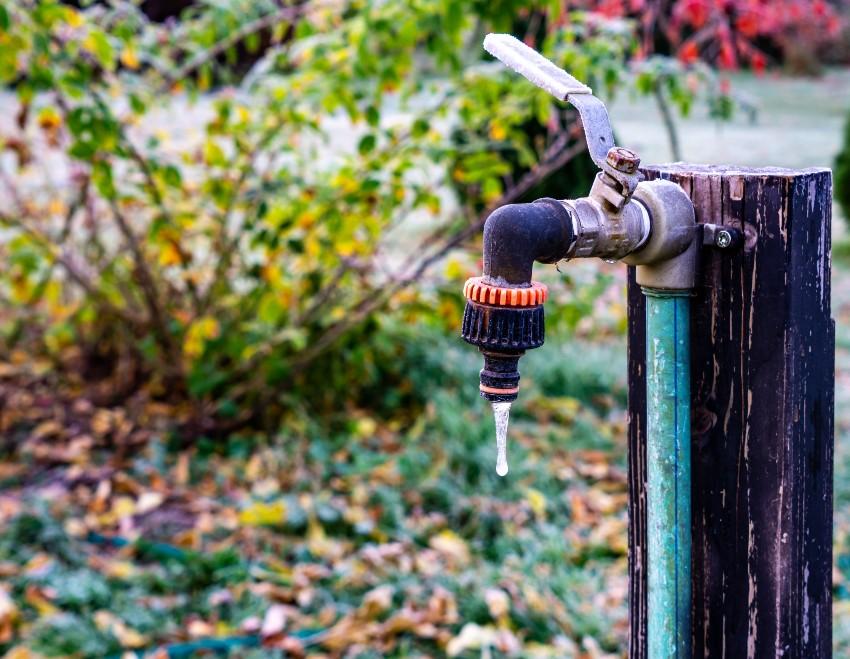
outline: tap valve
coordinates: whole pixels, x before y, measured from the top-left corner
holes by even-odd
[[[467,301],[461,337],[481,350],[485,363],[480,375],[480,395],[495,404],[515,401],[519,386],[518,361],[525,351],[544,344],[543,304],[547,295],[545,286],[532,280],[533,262],[554,263],[564,259],[595,257],[637,265],[637,283],[649,288],[686,290],[693,286],[698,241],[693,206],[687,194],[677,185],[663,180],[644,182],[639,168],[640,158],[634,151],[616,146],[607,109],[590,88],[517,39],[506,34],[488,34],[483,47],[503,63],[560,100],[569,102],[579,111],[590,156],[599,169],[587,197],[571,200],[541,199],[529,204],[512,204],[493,211],[484,226],[484,275],[469,280],[463,290]]]

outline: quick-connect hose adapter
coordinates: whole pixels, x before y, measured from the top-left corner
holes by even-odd
[[[572,217],[564,205],[553,199],[544,198],[529,204],[514,204],[501,207],[489,216],[484,229],[484,276],[468,280],[463,289],[467,300],[461,334],[464,340],[478,347],[484,357],[484,367],[480,373],[480,395],[491,402],[508,402],[517,399],[520,377],[517,364],[524,351],[542,346],[545,337],[543,304],[548,296],[545,285],[531,280],[533,262],[553,263],[564,257],[573,246],[574,236]]]

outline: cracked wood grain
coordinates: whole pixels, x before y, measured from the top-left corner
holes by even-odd
[[[647,178],[666,178],[681,184],[695,203],[697,221],[731,225],[744,230],[745,249],[732,254],[704,247],[696,287],[691,301],[692,483],[693,596],[693,655],[705,657],[829,657],[831,652],[831,597],[834,329],[830,308],[830,251],[831,177],[828,170],[741,169],[681,164],[645,168]],[[645,302],[631,271],[628,295],[629,325],[630,657],[646,658],[646,597]]]

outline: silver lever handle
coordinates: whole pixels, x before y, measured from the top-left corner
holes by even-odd
[[[599,168],[607,171],[606,158],[609,150],[615,146],[613,132],[607,110],[603,102],[592,94],[591,88],[582,83],[539,53],[511,35],[505,34],[488,34],[484,40],[483,47],[491,54],[507,66],[560,100],[570,102],[579,112],[584,130],[589,152],[593,161]]]

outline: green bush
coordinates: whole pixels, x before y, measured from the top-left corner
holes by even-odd
[[[836,159],[834,175],[834,191],[835,197],[841,208],[847,221],[850,222],[850,114],[848,114],[844,131],[843,146]]]
[[[565,22],[550,2],[478,3],[472,13],[467,3],[445,0],[283,5],[271,0],[200,3],[176,21],[153,23],[131,2],[99,3],[80,10],[52,0],[0,0],[0,81],[16,91],[15,125],[2,135],[2,147],[14,164],[3,172],[0,294],[5,311],[0,320],[3,355],[10,360],[14,351],[49,360],[59,374],[85,388],[96,384],[113,405],[143,388],[152,397],[190,404],[190,415],[204,434],[248,425],[276,427],[285,411],[341,412],[340,403],[372,405],[377,387],[389,396],[378,407],[396,405],[386,386],[394,347],[380,336],[384,314],[453,328],[459,317],[457,290],[473,269],[461,258],[442,279],[423,281],[423,274],[478,232],[489,208],[520,198],[550,164],[567,162],[580,133],[563,140],[562,114],[553,98],[484,58],[479,40],[487,30],[518,30],[524,24],[547,25],[537,46],[602,93],[612,93],[629,80],[626,64],[636,45],[628,29],[575,15]],[[247,71],[235,64],[246,51],[256,60]],[[462,187],[465,201],[458,205],[450,190]]]

